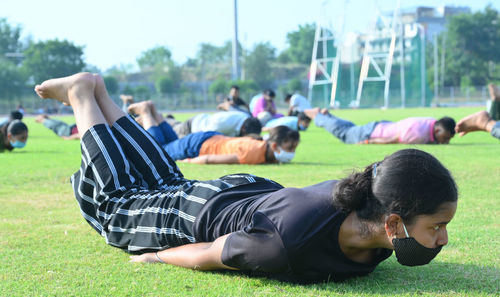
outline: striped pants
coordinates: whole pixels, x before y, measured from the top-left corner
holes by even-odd
[[[225,176],[219,179],[204,182],[185,179],[175,163],[153,138],[128,116],[120,119],[111,127],[101,124],[91,127],[81,139],[82,164],[79,170],[71,178],[72,186],[83,216],[92,227],[105,238],[108,244],[133,253],[162,250],[167,248],[196,242],[193,226],[196,217],[206,202],[218,193],[238,185],[260,182],[265,179],[243,174]]]

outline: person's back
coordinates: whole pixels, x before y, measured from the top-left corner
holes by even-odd
[[[371,135],[371,138],[388,138],[398,136],[398,143],[417,144],[422,144],[431,143],[435,141],[433,134],[433,130],[436,119],[429,117],[411,117],[395,122],[381,122],[376,125]]]
[[[229,266],[285,274],[287,278],[295,278],[303,281],[324,279],[339,280],[354,276],[366,274],[374,270],[377,264],[391,255],[392,251],[384,250],[369,264],[354,263],[345,256],[340,249],[338,241],[339,228],[347,215],[334,208],[332,201],[332,194],[337,181],[327,181],[304,188],[284,188],[276,191],[271,184],[269,192],[246,185],[236,187],[209,200],[201,211],[193,228],[196,240],[202,242],[210,242],[223,235],[233,233],[227,240],[222,257],[222,262]]]
[[[245,120],[251,116],[243,112],[235,111],[228,111],[226,112],[218,112],[210,115],[208,114],[201,114],[194,117],[191,126],[191,133],[200,132],[211,131],[215,131],[223,134],[229,136],[240,136],[240,130]]]
[[[298,117],[294,116],[284,116],[284,117],[273,119],[267,122],[265,126],[267,128],[271,128],[279,126],[285,126],[293,130],[297,131],[298,129]]]
[[[229,137],[220,135],[216,135],[209,138],[210,139],[205,140],[201,147],[199,155],[237,155],[240,164],[261,164],[266,162],[266,153],[267,145],[265,141],[261,140],[257,140],[250,137]]]
[[[312,108],[309,102],[305,97],[301,95],[296,93],[297,94],[292,95],[290,99],[290,107],[293,107],[293,109],[299,112],[303,112],[304,110]]]

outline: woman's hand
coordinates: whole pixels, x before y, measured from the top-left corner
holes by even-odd
[[[145,253],[143,254],[130,256],[130,261],[128,262],[135,262],[152,263],[159,262],[159,261],[155,255],[155,253]]]

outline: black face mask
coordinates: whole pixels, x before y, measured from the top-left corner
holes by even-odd
[[[435,248],[428,248],[424,246],[417,242],[414,238],[409,236],[405,226],[403,225],[407,238],[394,238],[392,241],[394,248],[397,260],[401,264],[407,266],[416,266],[428,264],[441,250],[443,246],[439,246]]]

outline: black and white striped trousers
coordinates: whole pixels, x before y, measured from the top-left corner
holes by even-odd
[[[193,226],[196,217],[205,203],[216,194],[238,185],[258,182],[265,179],[246,174],[230,175],[216,180],[206,181],[188,180],[184,178],[175,163],[147,132],[129,117],[122,117],[111,127],[102,123],[92,127],[84,135],[81,141],[82,161],[80,169],[71,178],[72,185],[83,216],[91,226],[105,238],[108,244],[135,253],[160,250],[189,243],[196,242]]]

